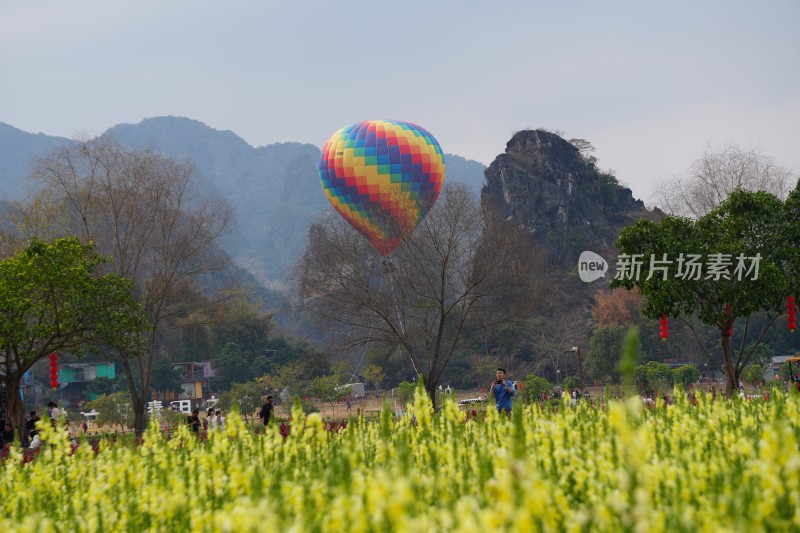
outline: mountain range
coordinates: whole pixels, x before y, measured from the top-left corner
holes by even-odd
[[[320,186],[318,168],[320,148],[314,145],[290,142],[254,147],[231,131],[220,131],[190,118],[166,116],[146,119],[136,124],[119,124],[102,133],[133,149],[150,148],[163,155],[192,164],[200,187],[209,193],[216,194],[228,200],[234,211],[235,227],[222,245],[236,263],[248,270],[265,286],[279,287],[307,243],[307,232],[313,220],[331,207]],[[29,133],[0,122],[0,200],[20,200],[28,193],[25,178],[29,174],[36,159],[73,140],[60,137]],[[446,153],[446,180],[465,183],[478,194],[485,183],[484,164]]]

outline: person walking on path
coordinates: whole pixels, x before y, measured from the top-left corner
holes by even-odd
[[[268,425],[271,417],[274,410],[273,401],[273,396],[269,395],[266,399],[266,403],[262,407],[259,415],[263,422],[264,427]]]
[[[199,416],[199,410],[195,409],[189,417],[188,415],[187,421],[190,426],[191,431],[196,434],[198,434],[201,426],[201,422]]]

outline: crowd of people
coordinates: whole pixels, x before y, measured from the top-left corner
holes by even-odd
[[[26,419],[21,433],[14,429],[13,424],[11,420],[6,420],[0,421],[0,426],[3,428],[0,434],[0,450],[4,450],[18,441],[24,450],[35,451],[41,447],[41,439],[37,425],[41,419],[36,410],[32,410]],[[59,410],[55,402],[49,402],[47,409],[47,415],[51,424],[55,429],[59,413]],[[77,445],[65,419],[64,426],[69,439],[73,445]]]
[[[189,425],[192,432],[196,433],[200,433],[201,427],[204,434],[207,434],[209,430],[223,430],[225,427],[226,419],[221,410],[216,410],[213,408],[209,408],[206,413],[205,417],[201,419],[199,410],[195,408],[187,418],[187,422]]]

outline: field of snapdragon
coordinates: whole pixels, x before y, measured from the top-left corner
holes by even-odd
[[[485,419],[475,419],[449,402],[434,416],[427,398],[419,394],[405,417],[396,420],[387,408],[378,423],[353,420],[345,428],[330,432],[315,413],[306,417],[296,410],[291,433],[285,439],[276,426],[259,436],[231,415],[225,431],[212,431],[207,442],[181,428],[168,439],[153,425],[140,445],[103,444],[96,452],[86,443],[72,453],[67,440],[45,432],[43,451],[29,463],[14,449],[0,469],[0,531],[274,531],[279,532],[386,531],[799,531],[800,523],[800,398],[777,395],[769,401],[715,400],[701,395],[695,407],[677,393],[675,405],[646,407],[637,399],[594,406],[583,403],[574,409],[567,403],[556,410],[517,406],[510,420],[489,409]]]

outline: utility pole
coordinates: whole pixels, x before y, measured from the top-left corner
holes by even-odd
[[[564,353],[577,353],[578,362],[579,368],[579,385],[582,393],[583,392],[584,386],[583,371],[581,354],[580,347],[576,346],[568,350],[564,351]]]

